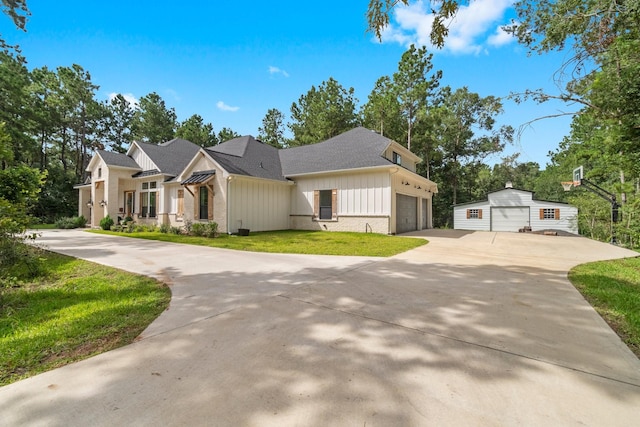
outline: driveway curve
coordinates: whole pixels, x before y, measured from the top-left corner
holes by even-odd
[[[325,426],[402,426],[589,425],[626,426],[636,424],[640,398],[640,362],[565,278],[570,267],[589,261],[637,256],[634,252],[579,237],[559,237],[514,233],[464,232],[431,230],[414,234],[415,238],[429,238],[430,244],[388,259],[251,253],[148,241],[71,231],[43,231],[40,241],[54,251],[158,278],[172,286],[171,307],[152,323],[134,344],[0,388],[0,426],[102,426],[125,425],[254,426],[284,425]]]

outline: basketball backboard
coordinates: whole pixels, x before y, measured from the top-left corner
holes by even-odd
[[[581,184],[581,181],[584,177],[584,171],[583,166],[579,166],[573,170],[573,178],[574,186],[577,186]]]

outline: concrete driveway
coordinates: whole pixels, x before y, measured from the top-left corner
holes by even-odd
[[[627,426],[637,424],[640,405],[640,363],[565,278],[570,267],[587,261],[635,256],[634,252],[578,237],[555,237],[513,233],[434,231],[415,233],[430,240],[428,245],[388,259],[258,254],[169,244],[71,231],[46,231],[40,240],[53,250],[159,278],[172,286],[172,305],[132,345],[0,388],[0,426],[97,426],[134,425],[245,426],[399,426],[420,425],[455,426],[556,425]]]

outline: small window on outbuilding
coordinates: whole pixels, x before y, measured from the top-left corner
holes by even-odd
[[[482,209],[467,209],[466,213],[467,213],[466,217],[468,218],[466,219],[482,219]]]
[[[541,208],[540,211],[540,219],[543,220],[559,220],[560,218],[560,209],[558,208]]]
[[[402,165],[402,159],[401,155],[394,151],[392,155],[392,159],[393,163],[398,165]]]

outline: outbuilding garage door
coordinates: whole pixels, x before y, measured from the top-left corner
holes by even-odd
[[[400,194],[397,194],[396,201],[396,233],[402,233],[417,230],[417,198]]]
[[[523,227],[530,226],[529,207],[501,207],[497,208],[491,208],[491,231],[507,231],[516,232]]]

